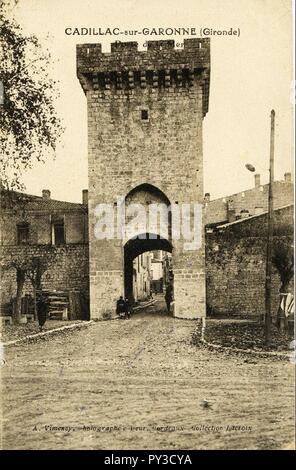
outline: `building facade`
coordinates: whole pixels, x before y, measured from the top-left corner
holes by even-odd
[[[269,184],[260,185],[260,175],[256,174],[254,178],[254,187],[250,189],[234,194],[213,200],[210,199],[210,193],[205,193],[204,204],[205,207],[204,212],[205,224],[209,229],[210,226],[233,221],[243,218],[264,213],[268,210],[268,198]],[[294,185],[291,177],[291,173],[285,173],[283,180],[274,181],[273,186],[274,208],[276,209],[293,203],[294,199]]]
[[[24,262],[39,259],[46,263],[47,268],[41,279],[42,290],[51,293],[63,293],[69,304],[69,298],[72,294],[84,299],[85,303],[84,311],[87,310],[89,283],[88,228],[88,216],[87,191],[83,191],[83,199],[82,204],[53,200],[50,196],[50,191],[44,190],[41,197],[10,191],[1,190],[1,214],[0,218],[1,236],[0,252],[1,262],[1,313],[11,310],[12,301],[16,294],[16,270],[11,266]],[[23,294],[32,295],[32,284],[28,278],[24,286]]]
[[[132,301],[136,302],[146,300],[150,298],[151,288],[151,252],[143,253],[133,260],[133,290]]]
[[[159,250],[157,251],[152,252],[151,267],[151,289],[153,293],[159,293],[163,292],[163,288],[164,268],[164,252],[163,252]]]

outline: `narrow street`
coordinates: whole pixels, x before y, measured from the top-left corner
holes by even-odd
[[[73,332],[66,337],[55,337],[49,341],[9,348],[6,352],[6,363],[2,368],[3,396],[3,425],[2,448],[7,449],[226,449],[283,449],[293,440],[294,417],[291,413],[294,397],[293,381],[294,367],[291,363],[262,358],[230,356],[191,345],[191,338],[195,325],[194,321],[178,320],[165,315],[164,303],[158,302],[155,306],[135,315],[129,320],[98,322],[85,329]]]

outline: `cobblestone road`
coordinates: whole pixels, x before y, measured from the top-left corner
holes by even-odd
[[[2,448],[7,449],[274,449],[285,448],[293,441],[294,407],[293,366],[287,362],[224,355],[195,347],[190,342],[195,322],[174,319],[165,315],[159,305],[137,315],[130,320],[100,322],[80,331],[73,332],[66,337],[56,337],[47,342],[19,346],[6,350],[6,365],[2,368],[3,402],[3,425]],[[210,406],[203,406],[203,400],[207,400]]]

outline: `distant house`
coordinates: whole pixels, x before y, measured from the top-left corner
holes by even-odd
[[[228,196],[212,200],[210,200],[210,194],[206,192],[204,200],[204,214],[205,224],[210,228],[220,223],[232,222],[239,219],[263,213],[268,210],[268,184],[261,185],[260,180],[260,174],[255,174],[255,184],[253,188]],[[291,177],[291,173],[285,173],[283,181],[276,181],[273,183],[274,205],[274,209],[293,203],[294,197],[294,186]]]
[[[158,293],[163,292],[163,286],[164,268],[164,264],[165,252],[163,252],[159,250],[152,252],[151,267],[151,289],[153,293]]]
[[[146,300],[146,299],[150,298],[151,280],[151,252],[146,252],[141,254],[133,260],[133,300],[136,301]]]

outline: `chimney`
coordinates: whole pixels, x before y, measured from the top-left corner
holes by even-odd
[[[51,194],[49,190],[45,189],[43,189],[42,192],[42,198],[46,200],[49,200],[51,196]]]
[[[83,190],[82,191],[82,204],[84,205],[88,205],[88,191],[89,190],[85,189]]]
[[[229,200],[227,203],[227,217],[228,223],[233,222],[236,220],[236,212],[233,204],[233,200]]]
[[[255,181],[255,188],[259,188],[260,186],[260,174],[256,174],[254,175]]]
[[[209,203],[210,201],[210,193],[205,193],[204,200],[205,203]]]
[[[234,209],[229,209],[227,213],[228,223],[233,222],[236,220],[236,214]]]
[[[290,183],[291,183],[291,174],[290,172],[286,172],[284,175],[285,182]]]

